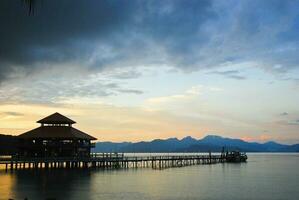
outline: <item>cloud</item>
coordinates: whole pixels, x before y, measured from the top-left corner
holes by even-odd
[[[252,67],[259,67],[272,73],[284,73],[298,68],[299,59],[298,54],[299,33],[298,18],[299,1],[269,1],[221,1],[217,0],[187,1],[178,0],[170,1],[140,1],[136,0],[112,1],[105,0],[101,1],[93,0],[86,1],[78,0],[71,1],[65,0],[45,0],[36,4],[35,16],[29,16],[20,1],[2,0],[0,4],[0,22],[1,26],[0,37],[0,101],[8,100],[13,101],[53,102],[60,98],[77,95],[90,96],[108,96],[122,93],[137,94],[142,94],[142,90],[138,88],[129,88],[115,80],[122,80],[138,78],[144,75],[143,67],[154,67],[159,70],[164,67],[172,68],[178,71],[191,72],[203,69],[214,70],[214,74],[238,80],[247,79],[237,71],[221,71],[221,67],[240,64],[248,62],[253,63]],[[93,84],[85,80],[93,75],[100,73],[105,77],[101,81]],[[46,74],[43,79],[39,77],[41,73]],[[56,73],[55,77],[51,76]]]
[[[137,69],[133,69],[127,68],[125,69],[117,69],[104,71],[103,74],[104,75],[111,78],[116,79],[133,79],[138,78],[142,76],[142,72]]]
[[[164,102],[166,104],[178,102],[183,101],[187,101],[195,98],[199,96],[204,88],[200,85],[196,86],[194,86],[187,90],[183,93],[182,94],[178,94],[166,96],[150,98],[146,100],[146,104],[148,104],[152,106],[155,105],[163,104],[164,106]]]
[[[143,94],[144,92],[140,90],[130,89],[119,89],[118,91],[122,93],[133,94]]]
[[[299,119],[297,120],[281,120],[276,122],[277,124],[285,126],[298,126],[299,124]]]
[[[5,112],[1,111],[3,112],[0,111],[0,118],[2,122],[3,123],[4,123],[5,120],[12,120],[21,119],[25,114],[20,112],[8,111],[3,111]],[[4,124],[2,124],[2,127],[1,128],[5,127],[4,126]]]
[[[65,63],[77,63],[90,70],[99,70],[116,67],[165,64],[187,71],[197,70],[202,68],[213,67],[229,62],[242,62],[254,60],[260,66],[268,70],[283,72],[298,65],[298,35],[297,12],[299,5],[297,1],[273,1],[269,2],[253,1],[225,1],[187,1],[98,1],[94,0],[84,1],[77,0],[73,1],[62,0],[58,1],[45,0],[42,4],[37,4],[35,16],[28,16],[20,2],[4,0],[0,4],[1,13],[0,22],[2,26],[0,36],[0,80],[4,80],[19,73],[27,74],[34,70],[42,70],[44,64],[46,63],[52,66]],[[237,79],[243,77],[231,76]]]
[[[126,86],[125,84],[110,80],[105,79],[101,74],[94,74],[86,76],[81,76],[80,74],[74,77],[70,76],[66,78],[65,76],[55,76],[49,77],[46,75],[39,74],[42,76],[36,79],[29,78],[2,85],[0,89],[0,103],[14,103],[19,102],[28,103],[49,104],[63,102],[73,98],[97,98],[110,96],[114,96],[122,94],[134,94],[138,95],[143,94],[143,91],[133,88]],[[43,79],[45,75],[47,78]]]
[[[287,125],[297,125],[295,126],[299,125],[299,120],[295,120],[293,121],[289,121],[288,120]]]
[[[286,116],[290,114],[287,112],[283,112],[279,114],[281,115],[279,116]]]
[[[26,73],[30,73],[33,70],[42,70],[45,63],[53,65],[68,62],[72,62],[87,63],[91,53],[95,51],[94,43],[112,30],[118,30],[114,28],[119,26],[126,17],[129,10],[121,8],[121,5],[115,3],[111,4],[105,1],[80,1],[69,1],[64,0],[60,1],[44,1],[38,8],[37,16],[32,17],[26,16],[26,14],[22,9],[19,1],[1,1],[1,16],[0,21],[2,26],[0,36],[1,40],[0,55],[0,74],[2,78],[7,78],[12,74],[22,70]]]
[[[53,65],[57,64],[78,62],[92,69],[102,69],[108,66],[118,65],[120,63],[126,65],[141,63],[151,63],[159,62],[161,58],[150,56],[157,48],[151,50],[153,43],[162,42],[164,37],[168,36],[170,40],[168,45],[175,45],[170,42],[177,38],[179,43],[188,42],[182,38],[190,35],[189,31],[194,29],[194,32],[205,19],[210,4],[209,1],[191,2],[186,4],[179,1],[175,2],[109,1],[95,1],[97,0],[83,1],[78,0],[72,1],[63,0],[61,1],[45,1],[36,8],[37,12],[36,16],[26,16],[26,12],[22,9],[22,5],[17,1],[1,1],[1,16],[0,21],[2,26],[0,36],[1,45],[0,50],[0,75],[2,80],[21,70],[28,74],[33,70],[40,70],[40,66],[46,63]],[[174,23],[178,20],[182,22],[189,19],[191,23],[182,23],[179,31]],[[189,14],[184,13],[187,8],[194,10]]]
[[[246,77],[244,76],[238,75],[241,73],[237,70],[229,70],[227,71],[217,71],[209,72],[209,74],[215,74],[223,76],[229,78],[233,79],[242,80],[246,79]]]
[[[5,115],[16,116],[24,116],[24,114],[23,113],[15,112],[4,112]]]
[[[16,117],[20,117],[25,115],[24,114],[19,112],[8,111],[6,112],[0,112],[0,116],[5,116],[6,118],[9,117],[9,118],[14,117],[12,118]]]

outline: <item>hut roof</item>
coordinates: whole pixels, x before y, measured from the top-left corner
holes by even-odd
[[[60,114],[60,113],[57,112],[44,118],[38,121],[37,122],[37,123],[52,124],[72,124],[76,123],[76,122]]]
[[[24,133],[18,136],[18,138],[25,139],[54,139],[52,138],[59,139],[79,139],[92,140],[96,140],[97,138],[91,136],[77,129],[70,126],[42,126]]]

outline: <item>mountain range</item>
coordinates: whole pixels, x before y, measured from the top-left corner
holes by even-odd
[[[188,136],[180,140],[176,138],[162,139],[156,139],[152,141],[133,142],[123,142],[119,143],[109,142],[97,142],[93,152],[138,152],[142,153],[149,152],[206,152],[210,151],[214,152],[218,152],[222,151],[223,146],[227,150],[237,150],[247,152],[299,152],[299,144],[290,145],[277,143],[278,142],[270,141],[265,143],[249,142],[240,139],[236,139],[226,138],[220,136],[214,135],[209,135],[201,139],[196,139]]]

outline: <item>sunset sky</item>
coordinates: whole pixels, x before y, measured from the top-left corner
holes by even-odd
[[[146,1],[50,0],[36,1],[33,15],[29,15],[25,4],[18,0],[0,0],[0,133],[17,135],[38,126],[36,121],[55,112],[65,115],[77,122],[76,127],[96,137],[101,141],[139,141],[173,137],[182,138],[186,136],[201,138],[210,133],[226,137],[240,138],[250,141],[264,142],[270,140],[291,144],[299,142],[299,1],[294,0],[264,1],[258,0],[172,1]]]

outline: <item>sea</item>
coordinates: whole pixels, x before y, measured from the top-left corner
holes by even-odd
[[[175,168],[171,168],[160,170],[148,168],[104,170],[102,169],[73,169],[67,170],[63,169],[43,170],[24,170],[6,173],[2,168],[0,171],[0,200],[6,200],[10,199],[19,200],[44,200],[42,199],[71,200],[299,200],[299,153],[293,153],[288,154],[282,153],[253,153],[248,155],[248,159],[247,163],[223,163],[208,165],[198,165]]]

